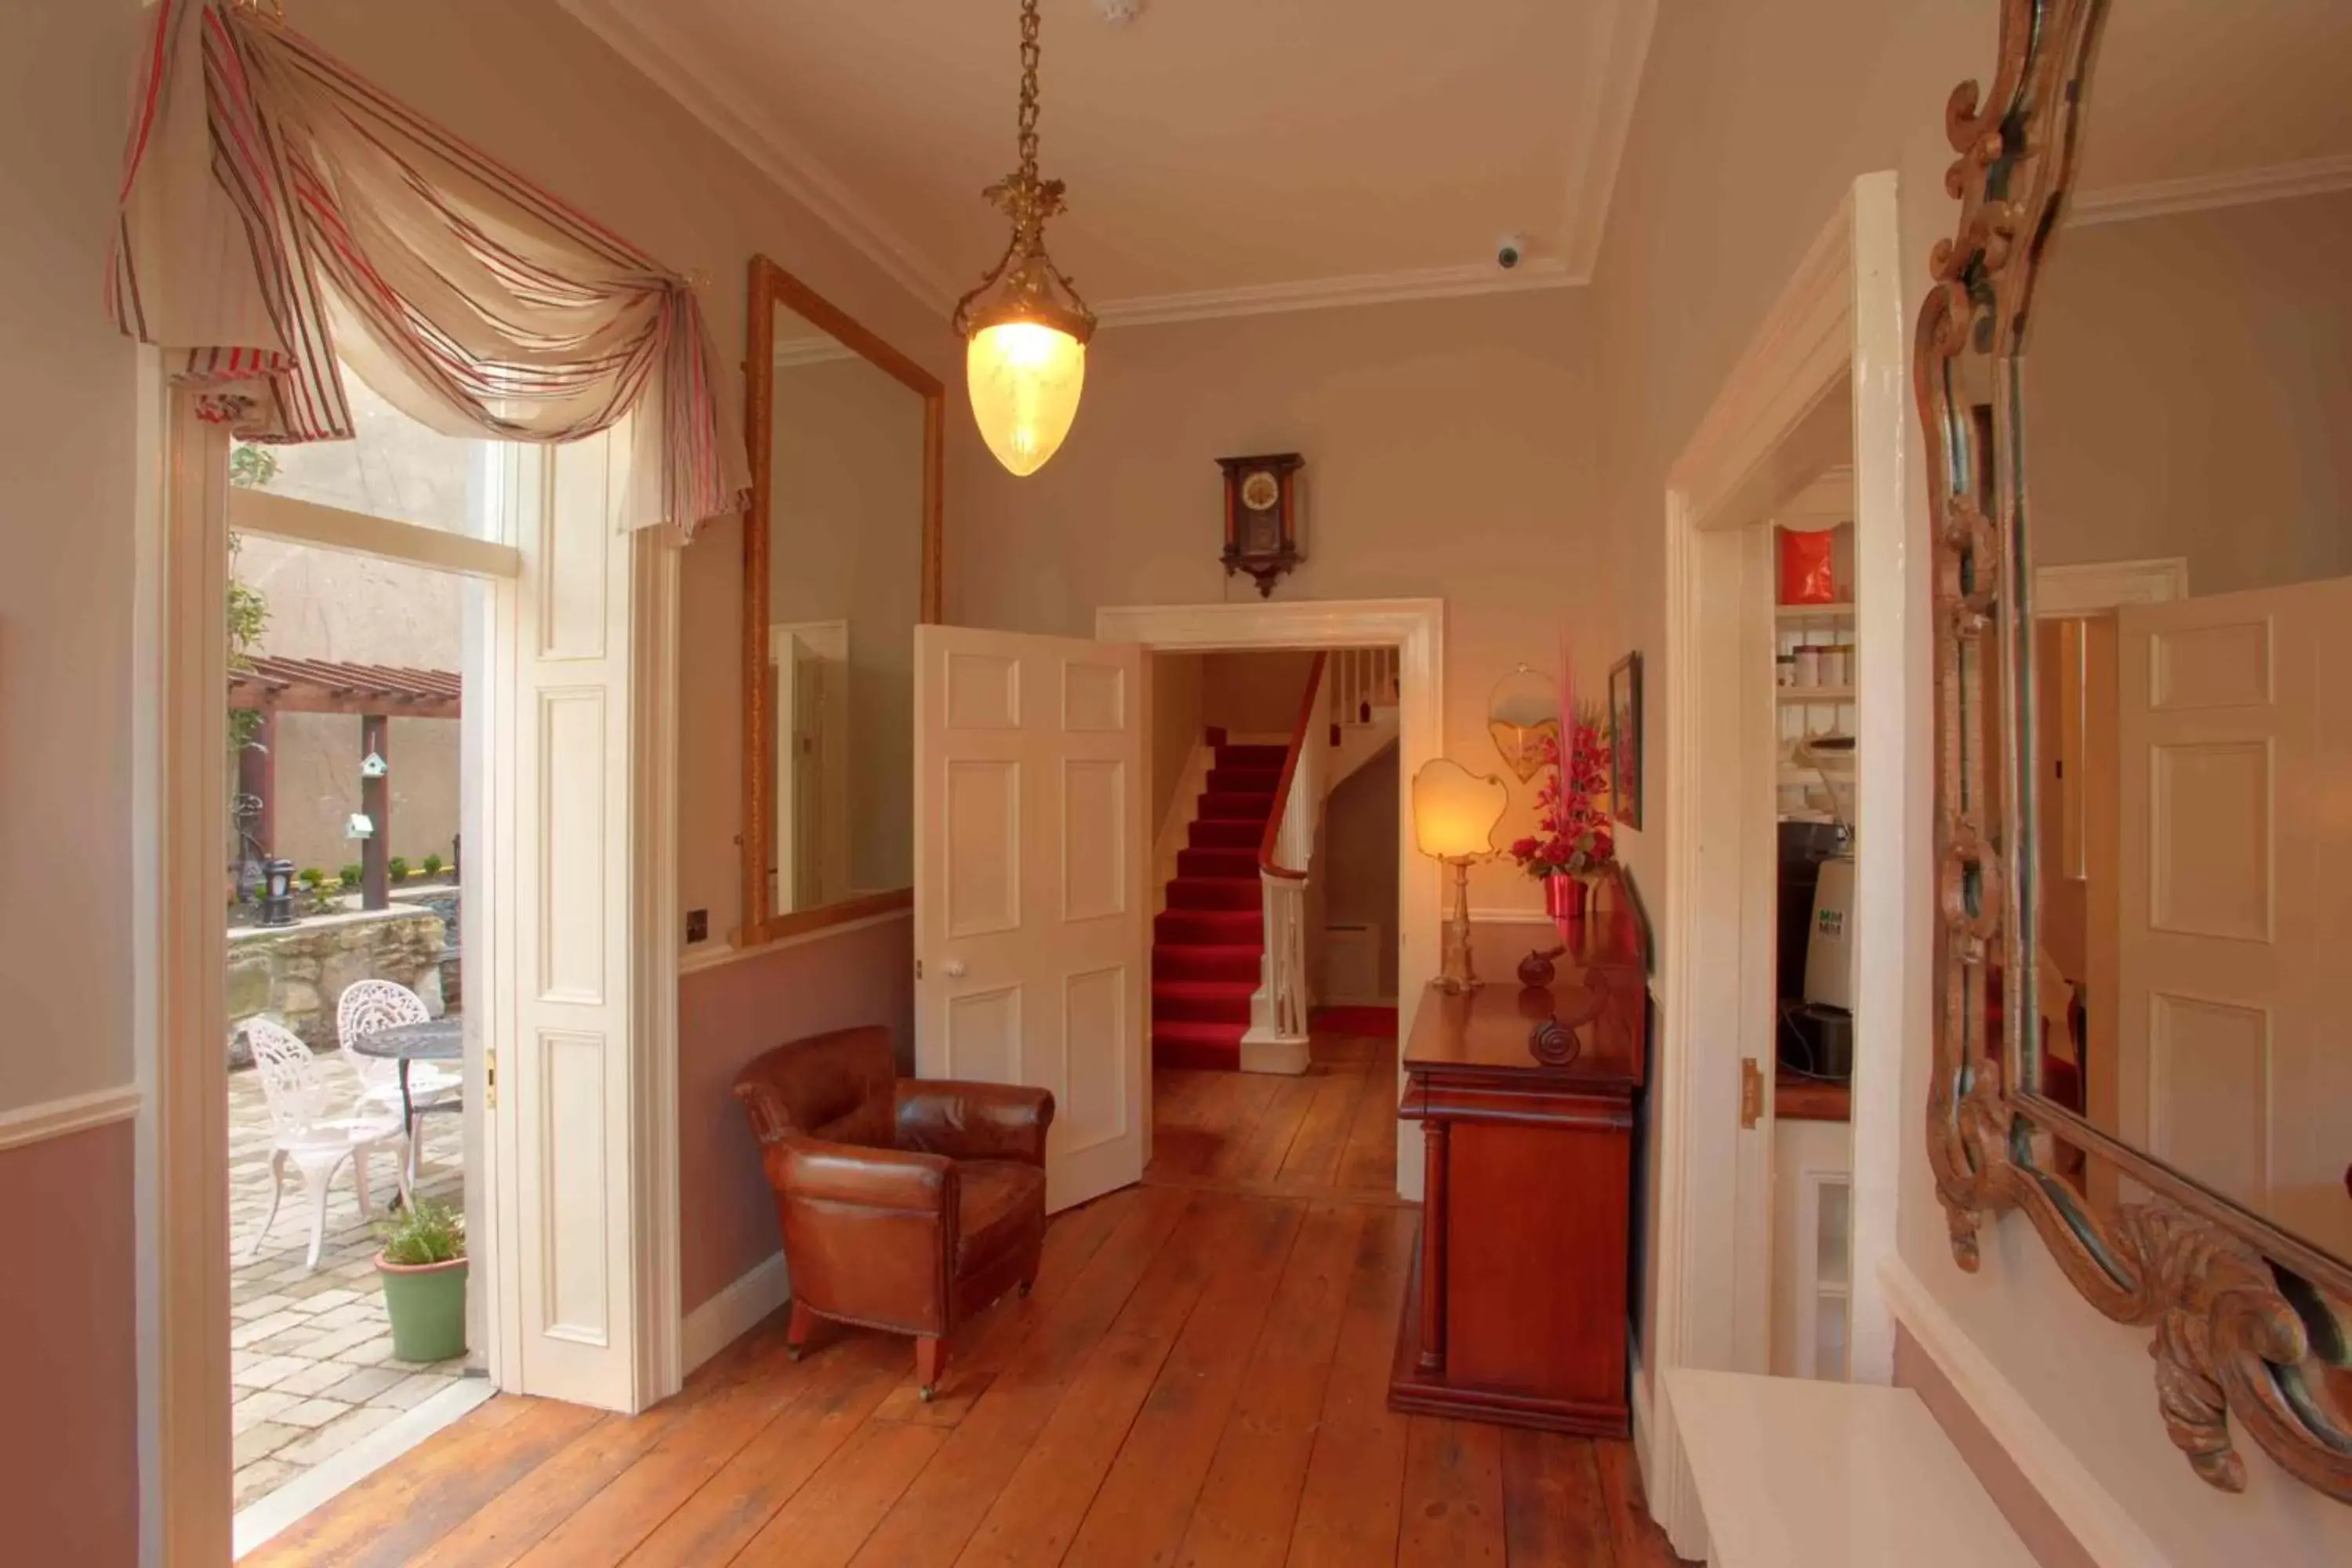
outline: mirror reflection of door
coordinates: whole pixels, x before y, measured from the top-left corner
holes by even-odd
[[[2352,158],[2352,126],[2333,105],[2352,47],[2340,7],[2263,6],[2232,17],[2232,68],[2218,68],[2169,6],[2116,5],[2100,47],[2096,135],[2087,140],[2067,224],[2040,276],[2022,378],[2030,557],[2041,584],[2024,739],[2034,921],[2023,1079],[2046,1099],[2305,1242],[2352,1261],[2352,979],[2339,949],[2352,924],[2352,187],[2291,175]],[[2075,1155],[2059,1167],[2101,1199],[2145,1195],[2117,1167]],[[2183,110],[2184,81],[2210,99]]]
[[[775,813],[769,867],[775,912],[803,911],[911,885],[913,628],[921,613],[925,407],[920,395],[815,325],[781,307],[776,313],[772,405],[769,606]]]
[[[772,731],[777,738],[774,907],[791,911],[818,908],[853,897],[849,878],[850,838],[845,830],[853,815],[849,795],[849,629],[845,621],[774,626],[770,637]]]

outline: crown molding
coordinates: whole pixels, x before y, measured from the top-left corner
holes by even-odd
[[[1590,279],[1572,273],[1557,258],[1533,258],[1508,271],[1484,264],[1265,284],[1108,300],[1094,306],[1103,326],[1133,326],[1401,301],[1517,292],[1585,285]]]
[[[1618,0],[1596,8],[1581,91],[1570,99],[1583,107],[1570,130],[1569,178],[1565,191],[1563,247],[1567,269],[1580,279],[1589,279],[1597,264],[1617,177],[1629,138],[1656,16],[1657,0]]]
[[[929,258],[854,194],[800,142],[744,100],[742,91],[647,5],[625,7],[615,0],[557,0],[562,8],[578,20],[918,300],[942,310],[950,308],[956,293]]]
[[[2251,205],[2352,189],[2352,155],[2338,155],[2264,167],[2078,193],[2072,199],[2064,225],[2071,227],[2112,224],[2174,214]]]
[[[1507,273],[1486,263],[1115,299],[1095,304],[1103,325],[1141,325],[1585,285],[1598,253],[1655,21],[1656,0],[1614,0],[1598,8],[1571,149],[1563,230],[1567,258],[1535,258]],[[807,148],[746,100],[748,95],[652,6],[627,6],[619,0],[557,0],[563,8],[917,299],[945,311],[957,293],[930,258],[860,199]]]

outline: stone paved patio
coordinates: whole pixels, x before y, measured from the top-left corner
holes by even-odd
[[[231,1333],[236,1508],[243,1509],[448,1385],[465,1368],[462,1359],[427,1365],[396,1361],[373,1260],[377,1246],[372,1224],[360,1218],[349,1168],[336,1176],[319,1268],[306,1268],[310,1216],[294,1173],[261,1252],[248,1262],[246,1252],[269,1208],[269,1123],[258,1074],[240,1069],[230,1074]],[[438,1112],[424,1119],[425,1155],[418,1192],[453,1205],[463,1202],[462,1116]],[[380,1154],[372,1170],[377,1215],[395,1193],[390,1161]],[[335,1051],[320,1053],[331,1072],[344,1070]]]

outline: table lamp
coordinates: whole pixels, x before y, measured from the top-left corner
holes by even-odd
[[[1433,983],[1443,992],[1461,994],[1479,988],[1470,952],[1470,927],[1467,908],[1467,870],[1470,864],[1495,854],[1492,836],[1507,803],[1507,789],[1497,775],[1477,775],[1447,758],[1434,758],[1413,777],[1411,795],[1418,850],[1454,868],[1454,908],[1444,931],[1441,973]]]

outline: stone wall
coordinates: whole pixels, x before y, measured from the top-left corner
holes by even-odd
[[[336,1047],[335,1005],[344,989],[359,980],[376,978],[397,982],[420,994],[434,1017],[446,1010],[440,971],[445,949],[444,920],[433,910],[396,904],[386,910],[316,917],[289,927],[236,930],[229,932],[226,993],[232,1066],[247,1065],[250,1054],[236,1031],[245,1021],[257,1017],[287,1026],[316,1050]]]

